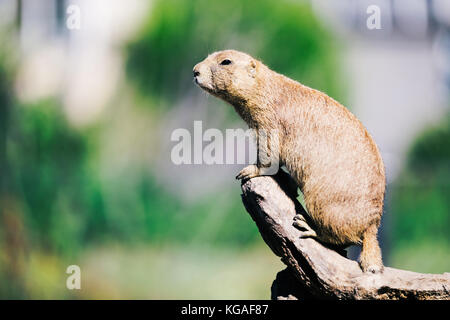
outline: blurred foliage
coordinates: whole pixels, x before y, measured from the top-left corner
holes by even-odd
[[[32,105],[26,105],[18,106],[13,110],[9,135],[8,161],[13,164],[12,169],[14,185],[21,198],[30,231],[37,244],[49,249],[56,250],[60,252],[70,252],[71,248],[76,248],[92,238],[94,233],[100,235],[104,232],[106,224],[105,214],[100,191],[96,182],[95,172],[90,172],[87,163],[89,156],[87,141],[81,134],[70,127],[61,111],[62,107],[53,100],[45,100]]]
[[[423,248],[424,238],[429,245],[428,252],[446,251],[448,256],[450,252],[450,236],[449,232],[450,222],[450,116],[447,116],[436,126],[427,129],[416,139],[410,149],[406,166],[393,187],[391,198],[393,226],[391,227],[393,244],[395,244],[393,255],[404,249],[409,252],[414,252],[414,248],[422,248],[422,252],[426,252]],[[447,271],[450,267],[450,260],[446,260],[445,264],[436,264],[430,269],[424,269],[428,272],[440,272]]]
[[[219,3],[207,0],[165,0],[155,2],[151,15],[138,37],[128,46],[127,72],[144,94],[149,95],[165,107],[173,106],[173,101],[183,96],[187,90],[193,87],[191,82],[193,66],[205,58],[208,54],[219,50],[234,49],[246,52],[260,59],[271,68],[305,84],[326,92],[336,98],[341,98],[342,92],[338,78],[336,52],[336,45],[329,33],[325,31],[313,14],[310,6],[307,2],[282,0],[278,1],[261,0],[256,3],[252,1],[231,0]]]

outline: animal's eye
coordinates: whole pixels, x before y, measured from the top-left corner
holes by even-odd
[[[228,59],[223,60],[220,64],[221,65],[228,65],[232,63],[232,61]]]

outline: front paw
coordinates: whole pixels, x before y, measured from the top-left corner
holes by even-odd
[[[259,168],[255,165],[249,165],[241,170],[236,177],[236,179],[240,180],[243,179],[249,179],[254,177],[259,176]]]

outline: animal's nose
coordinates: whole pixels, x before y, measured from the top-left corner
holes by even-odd
[[[200,72],[198,70],[194,69],[193,72],[194,77],[198,77],[200,74]]]

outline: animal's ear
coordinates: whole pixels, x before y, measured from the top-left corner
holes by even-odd
[[[252,59],[249,64],[249,65],[248,69],[251,76],[254,77],[256,76],[256,71],[257,71],[256,69],[257,65],[255,60]]]

